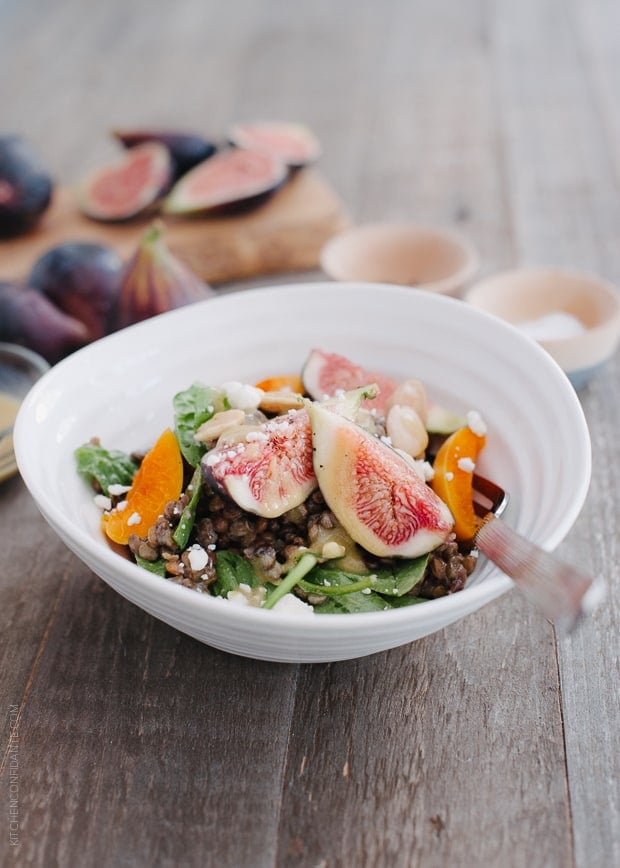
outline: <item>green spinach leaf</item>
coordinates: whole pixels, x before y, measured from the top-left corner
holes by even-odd
[[[78,473],[91,485],[96,482],[104,494],[108,495],[110,485],[131,485],[134,476],[139,466],[137,462],[125,453],[118,450],[108,450],[98,445],[91,443],[87,443],[75,449]]]
[[[226,597],[229,591],[235,590],[243,583],[255,588],[260,583],[250,562],[238,554],[228,551],[218,551],[215,566],[217,578],[210,590],[214,595]]]
[[[229,402],[225,395],[216,389],[204,385],[200,383],[195,383],[187,389],[176,394],[173,399],[175,422],[175,431],[183,456],[192,467],[196,467],[205,451],[205,445],[194,441],[194,434],[202,424],[210,419],[215,413],[229,408]]]
[[[165,562],[162,558],[155,561],[149,561],[137,555],[135,555],[136,564],[142,568],[162,577],[167,577]]]
[[[200,466],[197,466],[188,487],[188,492],[191,492],[190,500],[184,509],[179,522],[173,534],[173,539],[181,550],[185,549],[192,529],[195,522],[197,507],[202,488],[202,475]]]

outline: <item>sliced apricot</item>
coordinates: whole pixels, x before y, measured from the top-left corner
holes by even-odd
[[[133,532],[144,538],[150,527],[154,524],[168,502],[178,499],[182,491],[183,479],[183,463],[177,439],[172,430],[166,429],[151,449],[145,456],[135,476],[124,502],[102,516],[102,527],[107,536],[113,541],[120,544],[126,544]]]
[[[475,512],[473,497],[473,469],[479,453],[485,443],[485,436],[476,434],[470,427],[462,427],[447,438],[439,449],[434,464],[434,476],[431,482],[432,489],[449,508],[455,520],[454,532],[458,541],[468,542],[472,540],[478,528],[480,521]]]
[[[304,387],[300,376],[296,375],[278,375],[262,380],[254,385],[266,392],[283,391],[290,391],[299,394],[304,394]]]

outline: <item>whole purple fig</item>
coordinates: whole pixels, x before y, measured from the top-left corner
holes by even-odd
[[[81,321],[87,328],[89,341],[96,340],[112,330],[119,288],[119,277],[122,267],[122,259],[110,248],[101,244],[86,242],[68,242],[56,246],[47,251],[35,262],[27,282],[29,286],[39,290],[65,313]]]
[[[50,204],[53,186],[51,178],[41,160],[28,141],[17,135],[0,136],[0,238],[22,234],[34,225]]]
[[[78,320],[64,313],[37,290],[5,282],[0,282],[0,340],[22,345],[40,354],[49,362],[53,364],[88,341],[88,334],[86,326]]]
[[[157,221],[144,231],[136,251],[125,267],[120,284],[116,324],[119,329],[165,312],[213,296],[215,292],[170,251],[163,238],[163,223]]]

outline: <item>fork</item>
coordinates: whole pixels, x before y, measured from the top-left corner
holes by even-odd
[[[593,612],[606,597],[606,586],[601,577],[594,578],[563,562],[519,534],[499,518],[507,507],[509,499],[508,493],[495,483],[479,475],[473,474],[474,508],[481,521],[473,541],[479,551],[511,578],[528,599],[562,632],[566,633],[573,629],[583,617]]]

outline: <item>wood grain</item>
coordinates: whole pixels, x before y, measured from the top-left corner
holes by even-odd
[[[80,213],[74,188],[60,187],[55,191],[51,206],[31,233],[16,239],[0,241],[0,268],[3,279],[25,280],[37,258],[57,244],[77,241],[103,244],[115,249],[125,261],[133,254],[146,227],[154,220],[160,220],[164,228],[164,238],[171,251],[208,283],[215,284],[251,277],[308,270],[318,268],[320,249],[332,236],[346,227],[349,221],[343,203],[315,169],[304,169],[296,173],[266,201],[244,213],[190,218],[165,218],[156,212],[126,223],[103,223],[90,220]]]
[[[181,635],[127,603],[94,578],[47,528],[18,477],[0,485],[3,551],[0,586],[3,795],[8,792],[10,708],[19,708],[20,845],[12,848],[0,819],[0,863],[33,866],[212,866],[216,868],[444,868],[610,868],[620,862],[619,554],[618,550],[620,375],[618,357],[579,394],[593,438],[593,482],[586,506],[559,553],[606,576],[610,587],[609,605],[572,637],[558,640],[545,622],[513,592],[452,627],[407,647],[357,661],[311,666],[270,665],[226,656]],[[437,0],[288,4],[272,0],[145,2],[22,4],[0,2],[0,100],[3,128],[27,135],[45,155],[61,187],[116,153],[107,131],[114,126],[176,126],[218,137],[235,120],[265,117],[302,120],[324,143],[320,177],[355,221],[408,219],[458,227],[479,247],[483,273],[517,265],[565,265],[596,271],[620,283],[620,56],[617,50],[620,9],[612,0],[492,0]],[[226,286],[226,292],[273,278],[256,277]]]

